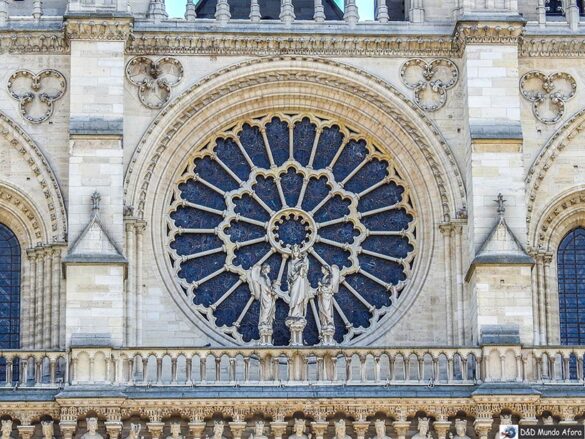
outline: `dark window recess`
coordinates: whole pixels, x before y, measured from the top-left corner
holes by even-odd
[[[579,227],[568,233],[562,241],[559,247],[557,256],[558,274],[560,333],[561,345],[581,345],[585,343],[585,228]],[[577,360],[576,356],[570,356],[569,361],[569,379],[577,379]]]
[[[0,348],[5,349],[18,349],[20,346],[20,304],[21,270],[21,251],[20,246],[16,237],[10,229],[4,225],[0,223]]]
[[[546,15],[551,16],[560,16],[564,15],[563,6],[563,0],[545,0]],[[577,0],[577,7],[578,5],[580,15],[585,15],[585,4],[584,0]]]

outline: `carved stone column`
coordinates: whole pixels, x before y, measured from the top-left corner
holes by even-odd
[[[476,432],[478,439],[488,439],[488,435],[492,428],[493,423],[493,419],[479,419],[474,422],[474,428]]]
[[[17,428],[19,435],[20,439],[30,439],[32,436],[34,432],[35,426],[31,425],[18,425]]]
[[[241,420],[235,420],[237,421],[229,422],[230,429],[232,433],[233,438],[236,439],[241,439],[242,435],[243,432],[246,426],[246,422]]]
[[[77,422],[72,420],[63,420],[59,423],[59,427],[61,431],[63,439],[72,439],[75,432],[77,426]]]
[[[365,436],[370,425],[370,422],[364,420],[360,420],[352,423],[352,425],[356,433],[357,437],[357,439],[365,439]]]
[[[164,422],[149,422],[145,424],[147,428],[150,433],[151,433],[152,439],[160,439],[164,426]]]
[[[286,422],[282,420],[277,420],[270,423],[272,434],[273,432],[274,439],[282,439],[283,435],[285,435],[287,426],[287,422]]]
[[[197,439],[203,437],[204,429],[205,431],[206,423],[203,421],[198,420],[194,420],[190,422],[189,422],[188,426],[190,435],[192,439]]]
[[[440,421],[436,421],[433,423],[433,427],[437,433],[437,439],[446,439],[448,433],[451,426],[451,422],[444,420]]]
[[[328,426],[328,422],[323,420],[320,420],[315,422],[311,422],[311,427],[315,436],[315,439],[323,439]]]
[[[104,424],[107,432],[109,436],[109,439],[119,439],[122,428],[122,422],[120,421],[106,421]]]

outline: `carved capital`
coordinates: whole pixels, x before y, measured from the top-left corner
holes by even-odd
[[[275,439],[281,439],[284,434],[286,433],[287,423],[288,422],[282,421],[274,421],[270,423],[272,434],[273,432],[274,438]]]
[[[160,439],[164,426],[164,422],[147,422],[146,426],[149,432],[150,432],[153,439]]]
[[[104,424],[107,432],[109,436],[109,439],[118,439],[120,435],[122,428],[122,422],[118,421],[106,421]]]
[[[520,22],[473,22],[459,21],[456,26],[454,36],[454,44],[462,49],[468,44],[498,44],[515,45],[519,44],[519,40],[524,31],[524,23]]]
[[[230,429],[232,433],[233,438],[236,439],[241,439],[242,435],[243,432],[246,426],[246,422],[244,421],[232,421],[234,422],[229,422]]]
[[[364,439],[370,425],[370,422],[366,421],[354,421],[352,424],[357,436],[357,439]]]
[[[451,427],[451,422],[447,421],[436,421],[432,424],[434,429],[437,433],[437,439],[445,439]]]
[[[68,18],[65,24],[65,30],[67,38],[71,40],[96,40],[119,41],[126,41],[132,31],[133,23],[132,19],[114,18],[116,19],[106,19]]]

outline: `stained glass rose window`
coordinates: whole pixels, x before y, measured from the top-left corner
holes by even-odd
[[[319,304],[315,293],[323,276],[322,267],[338,267],[339,284],[331,301],[336,342],[351,341],[376,324],[398,300],[411,274],[416,236],[416,215],[407,187],[395,167],[390,153],[372,143],[368,138],[336,121],[307,115],[278,114],[264,116],[236,124],[219,133],[194,153],[174,189],[168,220],[169,253],[181,287],[197,311],[219,330],[240,343],[256,343],[259,338],[260,301],[252,292],[250,273],[255,267],[268,266],[265,272],[273,286],[275,295],[272,342],[276,345],[289,345],[291,335],[285,322],[289,313],[289,267],[292,249],[297,247],[308,262],[308,297],[303,342],[312,346],[320,342]]]

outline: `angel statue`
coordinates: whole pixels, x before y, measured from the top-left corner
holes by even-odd
[[[1,423],[1,438],[4,439],[9,439],[11,436],[13,422],[9,419],[7,420],[2,420]]]
[[[139,439],[139,435],[141,430],[141,424],[137,423],[130,423],[130,430],[127,439]]]
[[[322,270],[323,278],[319,281],[317,290],[319,313],[319,317],[321,329],[321,344],[328,345],[334,344],[333,337],[335,330],[333,311],[334,307],[333,300],[334,295],[338,292],[340,283],[340,270],[338,266],[334,265],[330,267],[323,265]]]
[[[272,345],[273,324],[275,316],[275,304],[277,297],[276,287],[269,277],[270,267],[267,263],[262,265],[255,265],[247,274],[247,282],[254,298],[260,302],[260,310],[258,326],[260,335],[260,345]]]
[[[45,421],[41,421],[41,427],[42,435],[43,439],[55,439],[54,434],[54,422],[51,420],[47,420]]]
[[[302,333],[306,325],[306,314],[308,302],[312,297],[311,287],[308,278],[309,264],[307,254],[301,251],[299,245],[295,244],[291,250],[291,259],[288,266],[287,279],[289,287],[289,313],[285,323],[289,328],[291,332],[291,345],[303,345]]]

